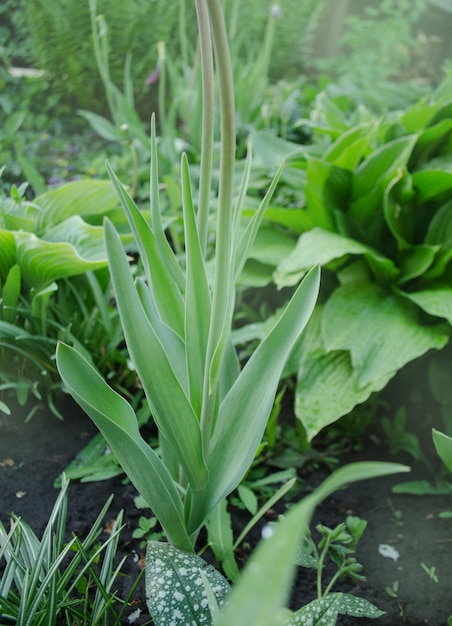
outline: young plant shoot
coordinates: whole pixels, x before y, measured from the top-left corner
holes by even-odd
[[[144,269],[144,277],[135,278],[119,235],[107,219],[105,225],[105,237],[109,266],[127,346],[159,433],[159,450],[153,449],[140,435],[136,413],[128,402],[115,392],[76,349],[61,343],[57,351],[57,365],[67,389],[96,424],[129,477],[161,525],[168,541],[148,543],[146,573],[149,607],[155,624],[210,624],[228,589],[228,583],[212,567],[205,567],[194,551],[198,534],[218,505],[237,487],[249,469],[262,438],[269,417],[286,360],[309,319],[317,299],[320,275],[318,267],[311,270],[301,282],[277,322],[241,370],[231,337],[236,284],[278,181],[281,167],[254,215],[246,224],[241,218],[251,166],[250,149],[238,193],[234,190],[235,136],[234,85],[221,0],[196,0],[202,69],[203,105],[202,146],[199,195],[192,193],[188,159],[182,155],[181,176],[185,254],[182,264],[167,241],[160,211],[156,140],[154,119],[151,131],[151,221],[147,221],[109,166],[108,170],[130,224]],[[214,83],[213,50],[218,81],[221,125],[220,174],[216,215],[214,278],[209,281],[206,239],[211,195]],[[287,592],[279,587],[271,608],[276,610]],[[281,581],[290,580],[291,558],[283,565]],[[180,587],[170,585],[177,579],[184,582]],[[238,594],[235,601],[241,606],[243,593]],[[267,616],[276,625],[271,609]],[[155,602],[157,592],[164,600]],[[297,529],[306,527],[297,520]]]

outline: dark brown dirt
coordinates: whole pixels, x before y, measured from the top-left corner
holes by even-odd
[[[369,523],[359,545],[357,558],[363,565],[367,581],[359,584],[342,580],[338,589],[365,597],[387,613],[384,617],[372,622],[380,626],[421,625],[444,626],[452,610],[451,584],[449,574],[452,551],[452,520],[438,518],[439,511],[452,510],[452,497],[416,497],[391,494],[391,487],[406,477],[396,476],[358,483],[334,495],[317,510],[314,524],[319,521],[328,526],[333,526],[343,521],[348,514],[358,515]],[[0,426],[0,518],[5,524],[11,510],[24,518],[38,535],[43,531],[58,492],[53,487],[54,480],[95,432],[95,428],[87,417],[70,401],[63,407],[64,421],[58,421],[54,416],[43,411],[36,413],[29,423],[24,423],[24,411],[18,409],[10,416],[2,416]],[[82,535],[87,532],[110,494],[116,494],[106,522],[124,508],[126,526],[121,536],[120,553],[127,556],[125,568],[127,576],[120,581],[119,595],[125,594],[139,572],[136,555],[141,553],[138,541],[132,538],[133,529],[137,527],[139,517],[143,512],[136,509],[134,503],[135,490],[119,476],[100,483],[73,483],[69,488],[68,529]],[[295,583],[292,601],[294,609],[315,598],[314,572],[300,569]],[[380,448],[370,445],[368,449],[348,456],[347,460],[394,460],[406,462],[406,458],[389,458]],[[140,584],[129,613],[139,607],[144,611],[136,626],[149,622],[145,604],[144,589]],[[314,488],[327,474],[322,470],[304,471],[302,476],[307,490]],[[396,562],[379,554],[378,546],[382,543],[392,545],[401,555]],[[422,561],[429,567],[435,566],[439,583],[431,582],[421,567]],[[343,626],[359,626],[372,621],[348,617],[337,623]],[[398,580],[397,597],[391,598],[385,590]],[[260,528],[256,528],[249,543],[260,535]]]

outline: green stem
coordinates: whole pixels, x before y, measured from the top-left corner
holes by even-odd
[[[201,428],[203,437],[204,451],[207,456],[213,424],[219,371],[211,372],[214,355],[217,363],[221,363],[221,355],[216,352],[226,324],[230,322],[233,295],[231,281],[231,262],[233,199],[233,180],[235,157],[235,114],[233,77],[225,22],[220,0],[198,0],[207,5],[219,85],[221,132],[221,148],[216,237],[215,272],[212,294],[212,308],[207,349],[206,366],[204,377],[203,404],[201,418]]]
[[[203,121],[202,126],[199,194],[197,220],[199,238],[202,252],[206,255],[210,196],[214,137],[214,72],[208,10],[206,3],[202,0],[196,0],[196,6],[199,35],[199,43],[202,71],[202,107]]]

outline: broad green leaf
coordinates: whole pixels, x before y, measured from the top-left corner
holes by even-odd
[[[413,185],[417,190],[419,203],[423,204],[433,200],[437,201],[443,199],[448,199],[452,190],[452,164],[450,158],[443,157],[429,161],[425,168],[413,173]]]
[[[434,444],[437,452],[443,462],[451,473],[452,471],[452,438],[441,432],[435,429],[434,428],[432,432]]]
[[[91,418],[105,438],[127,475],[158,518],[168,537],[174,544],[186,550],[191,550],[191,542],[186,531],[182,502],[170,474],[158,456],[144,440],[139,431],[136,416],[132,408],[122,397],[109,387],[93,367],[74,349],[60,343],[57,349],[57,363],[60,374],[70,393]]]
[[[375,262],[389,263],[389,274],[396,274],[397,270],[390,259],[386,259],[373,249],[357,241],[320,228],[314,228],[300,236],[295,248],[289,256],[280,263],[275,272],[274,279],[278,287],[290,286],[297,283],[313,264],[326,265],[336,259],[341,259],[349,255],[366,255],[366,258]]]
[[[55,225],[74,215],[91,219],[96,218],[96,223],[101,224],[104,216],[118,208],[118,198],[111,182],[98,180],[81,180],[69,183],[36,197],[34,201],[41,209],[36,220],[35,234],[42,235]]]
[[[247,287],[257,287],[261,288],[272,283],[275,266],[263,263],[249,257],[236,283],[237,285],[241,285]]]
[[[221,404],[212,439],[207,463],[211,473],[204,504],[206,511],[211,510],[238,485],[249,467],[262,438],[274,400],[281,373],[290,352],[306,324],[313,310],[319,289],[320,269],[316,268],[306,276],[272,330],[262,342],[250,358]]]
[[[272,537],[262,541],[254,552],[246,566],[238,583],[233,589],[223,615],[217,626],[285,626],[287,622],[287,612],[283,609],[289,597],[291,583],[295,569],[294,559],[302,539],[305,535],[315,508],[326,498],[337,490],[355,481],[408,471],[407,467],[398,464],[384,463],[355,463],[338,469],[318,487],[314,492],[292,508],[276,526]],[[260,602],[249,601],[259,597]]]
[[[423,245],[419,245],[410,249],[402,250],[398,256],[398,262],[401,272],[397,282],[400,285],[418,277],[424,277],[427,271],[431,268],[433,269],[434,265],[440,246]]]
[[[339,167],[352,171],[354,170],[366,155],[370,148],[369,143],[371,137],[374,131],[375,124],[361,124],[350,129],[341,134],[335,142],[329,147],[323,159]]]
[[[62,278],[81,274],[89,270],[94,270],[107,266],[107,259],[104,252],[103,259],[100,252],[101,242],[100,236],[102,229],[78,224],[77,230],[74,234],[74,241],[79,238],[80,250],[70,243],[46,241],[40,239],[31,233],[19,232],[15,234],[17,261],[21,268],[23,280],[31,287],[41,289],[54,281]],[[89,237],[90,232],[92,236],[92,246]]]
[[[372,152],[369,157],[362,162],[354,172],[352,183],[352,203],[348,212],[351,218],[355,219],[359,224],[364,225],[379,209],[382,199],[384,190],[401,167],[406,167],[418,135],[410,135],[389,142]]]
[[[294,613],[285,626],[305,626],[309,624],[313,626],[335,626],[339,614],[343,614],[358,617],[376,619],[385,613],[365,599],[350,594],[340,593],[330,593],[322,598],[314,600]]]
[[[145,576],[146,586],[147,605],[155,626],[199,626],[212,624],[211,612],[201,572],[206,578],[220,607],[225,606],[230,588],[225,578],[212,566],[196,555],[179,550],[169,544],[152,541],[147,544]]]
[[[305,190],[306,198],[305,220],[310,218],[311,222],[310,227],[320,227],[326,230],[334,230],[334,211],[344,212],[348,206],[351,189],[352,174],[347,170],[310,156],[308,160],[307,179]]]
[[[295,158],[304,157],[307,152],[305,147],[285,140],[275,136],[272,132],[255,130],[252,134],[251,139],[253,147],[253,152],[255,156],[255,164],[261,164],[272,175],[277,172],[280,167],[282,162]]]
[[[92,112],[83,110],[79,110],[78,112],[80,116],[85,118],[90,124],[97,134],[108,141],[117,142],[122,142],[124,139],[124,133],[111,122],[104,117]]]
[[[429,158],[432,158],[444,144],[452,130],[452,119],[447,119],[442,120],[433,126],[425,129],[419,136],[418,140],[414,149],[412,158],[414,163],[418,166],[423,163],[428,163]]]
[[[96,261],[106,262],[106,251],[104,241],[102,226],[94,226],[87,224],[79,215],[74,215],[57,224],[48,230],[42,237],[43,241],[58,243],[66,243],[72,245],[77,251],[81,257]]]
[[[367,400],[372,393],[381,390],[387,383],[391,375],[380,377],[363,386],[359,386],[351,362],[350,355],[347,351],[317,352],[313,351],[304,357],[299,369],[296,383],[294,408],[295,414],[302,424],[310,441],[324,428],[350,412],[357,405]]]
[[[248,259],[252,259],[258,261],[263,264],[275,267],[292,252],[296,244],[295,239],[289,234],[280,230],[269,224],[262,224],[257,232],[256,237],[252,246],[248,252]]]
[[[186,262],[185,317],[185,361],[188,374],[190,401],[198,417],[200,419],[203,394],[204,377],[211,310],[211,298],[204,261],[199,239],[193,203],[188,162],[187,158],[184,154],[181,165],[182,177],[183,216],[184,223]]]
[[[398,291],[400,295],[410,300],[416,304],[428,314],[446,319],[452,324],[452,287],[449,282],[431,284],[427,289],[410,292]]]
[[[214,510],[207,523],[208,540],[217,560],[221,563],[222,569],[229,579],[234,582],[239,578],[239,572],[234,553],[234,538],[233,538],[231,517],[227,509],[227,500],[224,498]]]
[[[21,290],[21,276],[20,267],[17,265],[13,265],[9,271],[2,289],[0,291],[1,298],[0,303],[0,311],[3,310],[3,321],[12,323],[15,319],[17,307]]]
[[[170,346],[165,346],[162,342],[163,338],[157,335],[158,329],[153,326],[139,298],[122,244],[111,223],[106,221],[106,242],[110,269],[118,307],[130,356],[135,366],[146,394],[147,399],[159,429],[179,454],[180,460],[188,479],[194,490],[201,489],[207,479],[207,470],[203,460],[203,452],[199,422],[182,385],[176,374],[167,351]]]
[[[386,293],[374,284],[351,284],[341,286],[335,290],[326,303],[323,311],[322,330],[326,350],[349,350],[359,387],[365,386],[373,381],[392,376],[404,365],[433,348],[439,349],[444,346],[448,339],[447,332],[444,328],[420,325],[417,309],[404,299]]]
[[[0,229],[0,286],[6,278],[10,269],[16,262],[16,244],[14,234],[8,230]]]

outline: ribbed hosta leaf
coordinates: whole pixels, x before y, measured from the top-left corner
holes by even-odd
[[[3,282],[7,275],[10,269],[16,262],[16,245],[14,235],[10,232],[0,228],[0,282]]]
[[[68,225],[57,227],[61,236],[65,231],[70,242],[62,241],[46,241],[31,233],[19,232],[15,234],[17,250],[17,262],[21,268],[24,281],[31,287],[42,289],[53,281],[107,266],[107,259],[103,244],[103,228],[90,226],[77,217],[73,217]]]
[[[337,288],[325,305],[322,322],[322,331],[326,350],[349,350],[352,362],[360,388],[384,376],[391,376],[404,365],[433,348],[441,349],[448,340],[448,333],[441,327],[421,325],[418,319],[418,310],[410,303],[399,297],[390,295],[374,284],[350,283]]]
[[[103,216],[116,209],[119,205],[118,197],[113,186],[110,181],[90,180],[81,180],[72,182],[38,196],[34,201],[41,209],[36,224],[35,232],[40,235],[55,225],[74,215],[85,217],[90,216],[98,216],[101,224]]]
[[[229,592],[230,587],[226,580],[216,569],[194,554],[178,550],[169,544],[152,541],[148,543],[146,559],[146,586],[147,606],[156,626],[193,626],[210,625],[212,622],[208,598],[203,579],[204,574],[220,607],[224,604]]]

